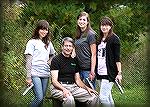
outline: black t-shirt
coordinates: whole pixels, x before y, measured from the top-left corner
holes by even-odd
[[[65,57],[62,53],[58,55],[53,58],[51,64],[51,70],[59,70],[58,75],[58,81],[64,82],[68,81],[71,82],[75,82],[75,73],[79,72],[79,65],[76,58],[66,57]]]

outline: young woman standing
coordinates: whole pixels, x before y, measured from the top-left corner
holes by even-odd
[[[99,83],[100,91],[100,95],[99,93],[100,100],[102,104],[107,106],[108,107],[113,107],[114,105],[114,103],[111,92],[113,85],[115,81],[116,80],[117,80],[121,83],[122,78],[121,71],[120,53],[120,40],[118,36],[113,32],[113,24],[112,20],[108,17],[104,17],[100,22],[100,36],[97,42],[97,64],[96,70],[97,68],[96,76],[97,74],[97,78],[100,82],[99,81],[100,85]]]
[[[95,73],[96,57],[96,42],[95,35],[96,35],[95,31],[91,28],[89,14],[85,12],[81,12],[77,18],[77,29],[76,33],[75,48],[76,55],[79,61],[79,64],[81,69],[80,73],[81,79],[87,83],[86,77],[87,79],[88,77],[91,81],[94,87],[95,88],[96,88],[95,83]]]
[[[26,81],[28,85],[34,84],[33,88],[35,96],[35,99],[32,101],[31,106],[32,107],[41,107],[42,103],[42,101],[46,92],[48,82],[50,74],[50,68],[48,63],[52,58],[54,55],[55,51],[53,46],[49,38],[50,34],[49,29],[49,23],[45,20],[40,20],[37,25],[36,29],[35,29],[32,37],[27,43],[25,52],[26,64],[27,77]]]

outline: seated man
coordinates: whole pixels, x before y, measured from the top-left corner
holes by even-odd
[[[73,100],[76,100],[80,102],[86,102],[88,106],[92,107],[96,107],[96,106],[98,103],[98,93],[94,90],[86,86],[81,80],[79,74],[79,68],[78,63],[76,57],[74,58],[71,57],[72,52],[74,48],[74,44],[73,39],[69,37],[65,37],[62,41],[62,53],[59,54],[52,59],[51,66],[51,75],[52,83],[50,87],[51,95],[53,97],[60,100],[61,101],[63,101],[63,107],[75,107],[75,101]]]

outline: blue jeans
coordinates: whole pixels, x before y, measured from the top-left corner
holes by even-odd
[[[32,81],[34,85],[33,90],[35,95],[35,99],[32,101],[31,106],[32,107],[41,107],[42,106],[42,102],[44,97],[45,96],[48,83],[48,79],[49,81],[48,77],[44,78],[40,77],[32,77]]]
[[[90,71],[87,71],[84,70],[80,71],[80,76],[82,81],[88,86],[89,86],[88,82],[87,82],[86,78],[89,78]],[[95,80],[90,81],[92,84],[95,90],[96,88],[96,78],[93,79]]]

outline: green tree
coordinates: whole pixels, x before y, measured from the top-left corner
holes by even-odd
[[[74,1],[70,0],[54,0],[56,1],[50,0],[46,1],[36,0],[20,0],[24,3],[16,4],[15,1],[10,3],[9,1],[3,3],[3,16],[1,22],[4,25],[0,28],[2,35],[0,39],[1,41],[1,55],[0,57],[2,62],[0,65],[2,72],[1,76],[5,80],[3,85],[10,91],[1,97],[6,96],[5,98],[9,98],[5,101],[9,101],[9,103],[24,103],[20,95],[20,88],[25,84],[24,59],[23,55],[26,43],[30,39],[36,22],[41,19],[45,19],[49,22],[51,26],[51,30],[53,34],[52,41],[58,53],[59,52],[61,39],[66,36],[70,36],[74,38],[74,34],[76,27],[76,18],[80,11],[85,11],[89,13],[91,20],[91,24],[94,30],[98,33],[99,31],[99,22],[101,17],[105,16],[109,16],[114,22],[115,28],[114,30],[121,39],[122,47],[122,55],[126,58],[130,54],[135,52],[138,46],[142,44],[140,40],[141,36],[145,35],[148,29],[147,25],[148,13],[149,4],[147,0],[143,2],[139,0],[126,1],[120,0],[119,1],[115,0],[106,1],[102,0],[78,0]],[[18,96],[12,99],[13,95]]]

